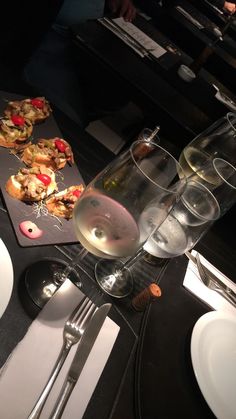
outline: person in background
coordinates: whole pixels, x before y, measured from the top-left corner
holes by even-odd
[[[103,79],[102,73],[98,75],[97,69],[93,73],[93,80],[84,82],[83,61],[80,57],[76,60],[72,42],[70,28],[72,25],[82,23],[89,19],[94,19],[101,18],[107,10],[115,17],[122,17],[127,21],[131,21],[135,18],[136,10],[131,0],[64,0],[64,1],[54,22],[37,49],[34,52],[24,68],[24,78],[27,83],[35,89],[35,93],[43,95],[74,121],[83,127],[87,126],[91,118],[89,108],[90,104],[87,98],[92,96],[85,90],[94,84],[103,85],[108,81]],[[93,95],[97,99],[96,89],[95,88]],[[85,68],[86,73],[91,69]]]
[[[234,14],[236,10],[236,1],[232,1],[216,0],[211,0],[212,5],[213,4],[220,9],[222,9],[226,11],[231,14]]]

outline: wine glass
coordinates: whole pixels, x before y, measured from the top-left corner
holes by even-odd
[[[185,189],[179,200],[172,209],[162,224],[158,228],[158,222],[156,223],[157,227],[145,242],[142,249],[124,263],[118,262],[114,263],[111,271],[107,274],[111,285],[114,280],[118,278],[122,282],[123,276],[130,272],[129,269],[141,258],[145,256],[149,256],[157,258],[161,260],[178,256],[192,249],[209,229],[215,221],[224,215],[232,206],[236,201],[236,169],[233,165],[221,158],[216,158],[211,161],[209,161],[197,172],[188,177],[188,181]],[[145,230],[148,217],[145,210],[141,216],[142,220],[140,224]],[[155,211],[158,212],[158,206],[153,208],[148,207],[148,211],[152,213],[153,220],[155,220]],[[98,263],[96,270],[101,269]]]
[[[186,185],[185,179],[179,180],[179,173],[183,171],[181,167],[171,154],[155,143],[136,141],[125,155],[128,160],[125,165],[120,165],[119,159],[117,165],[108,168],[102,175],[102,182],[100,177],[92,182],[75,206],[74,215],[74,222],[77,235],[81,244],[97,256],[103,258],[96,266],[96,280],[103,290],[116,297],[124,297],[131,292],[133,285],[128,272],[122,280],[114,280],[111,288],[109,279],[107,275],[113,265],[114,260],[131,256],[140,248],[156,226],[153,224],[151,212],[147,221],[148,227],[145,232],[140,224],[141,215],[145,209],[158,204],[160,209],[156,217],[160,225],[174,204],[178,200]],[[133,211],[131,217],[131,210],[135,205],[135,216]],[[109,220],[104,214],[109,211]],[[133,236],[138,238],[134,241]],[[150,153],[148,146],[152,149]]]
[[[192,140],[181,152],[179,161],[186,175],[189,176],[193,173],[198,172],[201,167],[216,157],[221,158],[229,162],[234,166],[236,165],[236,114],[230,112],[218,120]]]
[[[225,160],[220,158],[215,158],[212,162],[207,162],[200,170],[189,177],[186,188],[179,201],[174,207],[160,227],[151,236],[144,245],[142,255],[150,254],[155,257],[162,258],[171,258],[182,254],[192,249],[208,230],[216,220],[224,216],[229,209],[236,203],[236,168],[231,164]]]
[[[73,222],[76,234],[83,248],[95,255],[107,259],[116,259],[131,256],[141,247],[154,227],[150,217],[148,230],[141,233],[140,218],[142,213],[155,198],[161,209],[158,215],[158,223],[162,222],[183,191],[186,184],[186,180],[179,164],[167,151],[155,143],[143,140],[134,142],[129,149],[112,161],[102,172],[98,174],[86,188],[75,206],[73,214]],[[47,284],[45,288],[45,277],[36,281],[27,273],[27,287],[29,295],[40,307],[40,295],[44,305],[46,297],[44,289],[49,290],[52,283],[55,288],[55,278],[61,282],[67,277],[70,270],[74,268],[75,262],[73,261],[64,272],[54,272],[47,280]],[[183,179],[179,179],[179,172]],[[83,256],[87,252],[82,250]],[[80,261],[76,257],[76,263]]]
[[[209,161],[202,166],[195,174],[191,176],[191,179],[195,179],[206,186],[211,191],[218,201],[220,206],[221,217],[235,204],[236,200],[236,167],[227,161],[221,158],[217,157],[211,161]]]
[[[183,194],[159,228],[154,232],[144,245],[143,250],[154,256],[160,258],[172,258],[183,254],[193,248],[202,237],[209,229],[212,225],[220,216],[220,207],[218,202],[213,193],[202,184],[193,180],[189,180]]]
[[[143,248],[145,252],[159,258],[170,258],[180,255],[193,248],[216,220],[224,216],[229,209],[236,203],[236,168],[231,164],[225,160],[220,158],[216,158],[203,165],[200,170],[189,177],[186,188],[178,203],[174,206],[172,210],[158,230],[146,241]],[[206,221],[201,223],[196,220],[201,220]]]
[[[161,209],[157,201],[154,206],[148,206],[143,212],[140,217],[141,235],[146,236],[149,231],[149,220],[151,215],[153,224],[157,227],[144,243],[142,249],[124,263],[116,262],[113,264],[112,268],[105,279],[113,289],[113,282],[118,280],[121,284],[130,268],[142,257],[148,254],[160,258],[172,258],[183,254],[187,251],[193,248],[203,235],[208,231],[211,226],[220,216],[220,208],[217,200],[209,189],[200,183],[190,179],[187,183],[185,190],[162,223],[160,224],[158,218],[158,214]],[[103,266],[101,268],[98,263],[95,270],[101,275],[100,284],[103,289],[104,274],[106,271]],[[107,283],[105,290],[110,294]]]

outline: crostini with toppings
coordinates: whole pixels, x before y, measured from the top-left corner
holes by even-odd
[[[11,176],[7,181],[6,186],[6,190],[10,196],[16,199],[26,202],[35,202],[40,201],[46,198],[54,192],[57,191],[57,184],[55,178],[55,173],[51,169],[45,168],[36,167],[34,168],[21,168],[17,174]]]
[[[72,215],[75,204],[80,197],[84,189],[84,185],[80,184],[79,185],[71,186],[66,189],[51,196],[46,200],[46,206],[48,210],[48,212],[58,217],[62,217],[63,218],[68,219],[72,218]]]
[[[44,166],[49,168],[54,171],[56,171],[64,168],[67,162],[71,165],[74,163],[74,159],[72,150],[68,142],[60,138],[56,137],[52,139],[41,139],[35,144],[30,143],[26,146],[20,147],[19,146],[17,150],[21,157],[21,159],[27,166],[31,167]]]
[[[50,116],[52,110],[48,101],[43,97],[36,97],[31,99],[29,98],[21,100],[12,101],[8,102],[8,104],[4,112],[7,117],[11,117],[13,115],[18,115],[30,120],[33,125],[42,122]]]
[[[9,118],[5,117],[0,118],[0,146],[8,148],[17,148],[21,143],[26,141],[31,135],[33,130],[33,126],[31,121],[19,115],[13,115]]]

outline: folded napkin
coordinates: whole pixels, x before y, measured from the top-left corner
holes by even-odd
[[[117,18],[110,21],[106,18],[98,19],[98,21],[108,29],[110,30],[139,55],[143,58],[146,56],[152,56],[155,58],[159,58],[168,51],[165,49],[131,22],[127,22],[122,18]]]
[[[193,262],[189,261],[185,276],[183,283],[184,287],[186,288],[211,307],[216,310],[227,310],[236,313],[236,308],[217,292],[211,290],[204,285],[199,278],[198,272],[196,266]],[[201,262],[207,269],[213,273],[235,292],[236,292],[236,284],[233,282],[218,270],[211,264],[201,255],[200,257]],[[197,252],[193,250],[191,253],[195,256]]]
[[[167,51],[155,41],[131,22],[127,22],[122,18],[117,18],[112,20],[125,32],[135,40],[154,56],[158,58],[165,54]]]
[[[27,418],[47,380],[62,345],[62,333],[65,321],[84,295],[71,281],[67,280],[45,306],[38,316],[33,322],[24,338],[18,345],[2,369],[0,377],[0,419],[23,419]],[[63,414],[62,418],[81,419],[107,361],[118,334],[120,327],[107,317],[93,347]],[[45,419],[49,417],[60,390],[76,349],[77,345],[73,346],[56,381],[40,418]]]

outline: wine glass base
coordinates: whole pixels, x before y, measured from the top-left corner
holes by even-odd
[[[103,290],[105,292],[111,296],[117,298],[123,298],[127,296],[132,292],[133,288],[133,280],[131,272],[127,269],[122,269],[124,265],[120,262],[112,260],[100,260],[95,266],[95,277],[99,285]]]
[[[64,280],[60,278],[60,275],[66,267],[68,263],[62,260],[54,258],[49,259],[44,259],[36,262],[29,266],[25,274],[25,285],[29,296],[34,303],[40,308],[42,308],[59,288],[63,284]],[[68,276],[73,283],[78,283],[79,279],[78,275],[75,270],[72,270]]]

